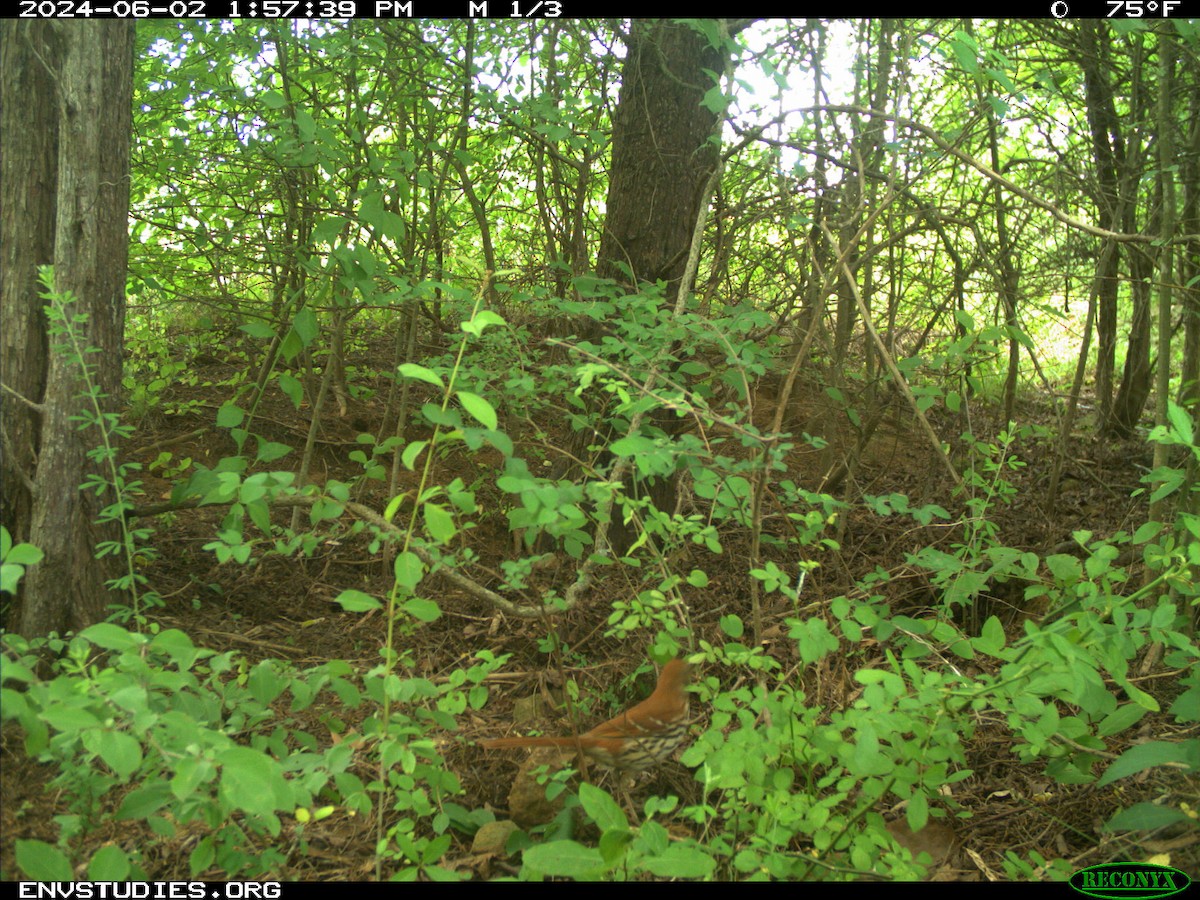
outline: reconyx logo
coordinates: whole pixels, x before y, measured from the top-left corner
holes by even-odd
[[[1154,864],[1126,862],[1097,865],[1075,872],[1068,881],[1077,891],[1094,898],[1113,898],[1117,900],[1146,900],[1170,896],[1186,889],[1191,880],[1185,873],[1173,868]]]

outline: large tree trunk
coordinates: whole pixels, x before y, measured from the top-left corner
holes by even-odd
[[[4,123],[21,122],[20,129],[5,127],[5,245],[29,223],[55,220],[53,257],[56,291],[72,293],[77,299],[72,312],[88,318],[79,328],[83,345],[96,350],[84,356],[105,411],[110,411],[120,382],[125,304],[134,33],[133,22],[4,23]],[[30,273],[42,259],[31,251],[29,257],[12,259],[11,271],[20,277],[4,287],[4,314],[32,326],[15,364],[38,370],[20,377],[24,385],[43,383],[44,390],[26,398],[40,405],[35,458],[26,454],[5,462],[6,466],[22,463],[22,483],[28,485],[32,499],[28,523],[14,522],[15,530],[44,551],[44,560],[30,570],[23,584],[19,630],[28,637],[85,626],[101,617],[106,604],[105,566],[94,556],[97,541],[118,536],[94,524],[100,504],[113,502],[111,493],[99,499],[78,489],[93,468],[85,454],[102,440],[94,428],[81,431],[71,418],[88,404],[79,363],[60,353],[46,354],[45,318]],[[55,183],[55,161],[23,152],[19,158],[28,170],[9,170],[9,140],[25,130],[38,147],[58,146]],[[26,77],[47,83],[19,97],[9,91],[9,63],[28,66]],[[9,221],[10,190],[31,206],[27,213],[15,208]],[[40,57],[35,39],[42,45],[56,44],[60,54]],[[9,179],[43,185],[41,195]],[[6,431],[12,399],[5,403]]]
[[[635,288],[638,283],[665,281],[667,297],[673,303],[683,275],[693,231],[708,180],[717,164],[717,149],[711,142],[719,114],[701,103],[714,84],[713,73],[722,73],[724,52],[691,27],[668,20],[634,20],[628,42],[628,53],[622,69],[622,85],[614,118],[612,159],[604,229],[596,272]],[[637,529],[626,526],[617,511],[608,535],[615,554],[622,555],[632,543]],[[675,480],[661,479],[644,487],[658,509],[674,508]],[[673,413],[656,424],[669,428]],[[637,494],[638,485],[630,483],[625,489]]]
[[[628,42],[628,52],[622,71],[622,85],[613,124],[613,146],[605,225],[600,247],[597,271],[600,276],[626,281],[622,266],[628,266],[636,282],[667,281],[669,298],[681,277],[705,184],[717,162],[716,149],[710,142],[718,114],[700,103],[714,84],[712,74],[723,71],[723,53],[693,28],[667,20],[634,20]]]
[[[33,505],[31,476],[40,452],[40,420],[31,404],[44,397],[48,347],[38,294],[37,266],[53,263],[58,142],[57,102],[51,75],[59,66],[58,28],[53,21],[21,21],[8,19],[0,21],[0,135],[3,141],[0,163],[0,383],[6,388],[0,398],[3,414],[0,425],[0,520],[17,542],[28,541]]]

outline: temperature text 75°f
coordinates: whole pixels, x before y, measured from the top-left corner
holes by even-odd
[[[1151,16],[1159,16],[1167,18],[1182,6],[1181,0],[1106,0],[1109,10],[1106,17],[1141,18]]]

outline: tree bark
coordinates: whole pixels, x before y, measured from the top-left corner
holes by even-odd
[[[45,148],[57,141],[56,184],[48,161],[22,156],[27,174],[5,168],[6,194],[9,177],[36,179],[46,190],[31,215],[36,223],[52,215],[55,223],[53,257],[56,291],[75,295],[74,314],[88,317],[80,327],[82,344],[97,351],[84,355],[104,411],[111,411],[120,382],[125,305],[134,33],[133,22],[36,23],[50,28],[46,41],[57,42],[61,55],[39,58],[27,42],[38,29],[24,23],[4,32],[6,55],[23,45],[36,65],[31,76],[47,83],[25,97],[4,96],[4,119],[14,116]],[[6,310],[35,325],[18,364],[38,367],[37,377],[43,384],[36,458],[23,474],[32,496],[28,529],[29,541],[43,549],[45,559],[29,571],[24,581],[18,630],[29,637],[83,627],[101,618],[108,596],[104,561],[95,559],[96,542],[117,536],[94,522],[102,502],[113,502],[111,493],[101,498],[78,489],[93,468],[86,452],[101,442],[94,429],[82,430],[70,419],[88,405],[79,362],[59,353],[38,356],[38,348],[49,346],[39,295],[28,287],[28,272],[40,262],[34,254],[13,261],[14,270],[25,273],[23,293],[5,297]],[[13,228],[25,227],[19,210]]]
[[[1180,218],[1180,233],[1192,235],[1200,235],[1200,93],[1192,93],[1186,115],[1191,127],[1183,137],[1184,149],[1180,156],[1180,186],[1183,196],[1183,207]],[[1200,406],[1200,291],[1186,290],[1182,292],[1181,301],[1184,326],[1184,350],[1180,379],[1179,402],[1195,413]],[[1183,248],[1177,280],[1179,284],[1192,285],[1200,283],[1200,239],[1192,238]]]
[[[1142,416],[1153,385],[1150,358],[1152,315],[1151,280],[1154,274],[1153,263],[1141,246],[1126,246],[1126,251],[1129,259],[1132,314],[1126,345],[1126,354],[1122,378],[1112,409],[1111,428],[1119,436],[1128,437],[1134,434]]]
[[[0,348],[0,382],[6,389],[0,397],[3,416],[0,420],[0,520],[18,542],[29,541],[33,502],[31,477],[40,451],[40,422],[34,405],[44,400],[48,350],[39,294],[38,267],[53,263],[58,143],[57,104],[52,76],[59,66],[60,44],[54,21],[22,21],[0,20],[0,133],[3,137],[3,152],[0,156]]]
[[[667,20],[635,20],[631,26],[618,103],[614,116],[612,157],[604,230],[598,255],[597,274],[617,281],[636,291],[638,283],[666,282],[665,297],[674,302],[684,273],[693,230],[708,180],[717,165],[717,148],[711,143],[719,113],[701,103],[723,69],[724,48],[712,46],[704,35],[687,25]],[[675,478],[659,478],[643,486],[632,480],[626,484],[627,495],[647,494],[658,509],[669,510],[675,506]],[[637,529],[624,523],[618,510],[607,534],[614,553],[621,556],[633,544]],[[674,413],[654,417],[654,424],[670,434]]]
[[[684,270],[687,251],[705,185],[717,162],[716,148],[709,142],[717,121],[717,113],[700,104],[714,84],[712,74],[723,71],[723,49],[710,46],[706,38],[689,26],[668,20],[634,20],[628,42],[628,52],[622,71],[622,84],[613,123],[613,145],[605,225],[598,256],[597,275],[629,283],[667,281],[669,298]],[[624,266],[631,271],[633,282],[626,276]]]
[[[1098,219],[1104,229],[1115,231],[1122,227],[1118,211],[1121,206],[1119,174],[1124,165],[1125,148],[1120,121],[1116,114],[1112,90],[1105,74],[1108,70],[1107,35],[1100,35],[1101,23],[1084,19],[1080,24],[1080,61],[1084,76],[1087,116],[1090,128],[1095,166],[1099,185],[1096,199]],[[1097,352],[1095,393],[1099,420],[1107,429],[1112,417],[1116,342],[1119,257],[1116,253],[1101,256],[1107,261],[1106,270],[1099,272],[1099,293],[1097,299]]]

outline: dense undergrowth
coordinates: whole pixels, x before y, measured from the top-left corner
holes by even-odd
[[[969,824],[974,811],[958,790],[973,774],[975,732],[1004,733],[1004,750],[1057,785],[1113,785],[1153,770],[1194,778],[1200,767],[1194,724],[1200,720],[1200,672],[1193,629],[1200,528],[1184,466],[1149,472],[1145,490],[1173,499],[1173,518],[1103,535],[1077,530],[1070,550],[1047,553],[1005,544],[997,519],[1022,502],[1012,482],[1038,432],[1014,423],[990,437],[961,436],[961,484],[929,503],[902,494],[819,493],[792,471],[797,449],[823,448],[823,436],[769,430],[753,414],[754,386],[782,366],[753,309],[731,309],[725,317],[667,317],[654,294],[624,298],[595,283],[561,313],[606,324],[603,338],[540,345],[531,331],[476,303],[442,356],[400,366],[396,375],[421,401],[398,434],[363,433],[345,456],[359,474],[315,482],[278,465],[298,448],[265,436],[255,423],[269,391],[303,414],[297,362],[311,337],[299,322],[263,389],[235,376],[213,421],[236,449],[212,465],[157,455],[157,468],[173,482],[172,517],[207,507],[221,511],[205,549],[223,566],[251,568],[272,557],[304,560],[331,542],[361,542],[392,566],[386,591],[347,587],[335,598],[344,612],[386,623],[373,665],[335,658],[314,666],[207,647],[155,618],[164,601],[145,584],[144,563],[155,554],[154,516],[128,517],[139,502],[136,464],[116,465],[116,422],[95,414],[86,421],[110,465],[97,484],[114,498],[106,514],[131,523],[120,546],[99,548],[127,560],[116,596],[136,599],[81,633],[33,641],[4,636],[2,711],[7,737],[50,768],[58,809],[51,841],[15,836],[13,878],[117,880],[172,877],[278,878],[306,870],[311,833],[328,819],[356,820],[376,877],[442,880],[485,874],[460,848],[496,814],[469,801],[459,770],[462,730],[489,702],[509,655],[459,632],[458,656],[431,678],[415,648],[444,613],[446,584],[540,632],[537,648],[559,660],[586,661],[561,623],[578,612],[584,587],[620,574],[637,589],[615,593],[603,613],[605,638],[661,659],[684,653],[703,663],[694,701],[707,711],[680,761],[695,774],[690,790],[645,797],[636,821],[601,788],[573,786],[566,813],[542,832],[509,838],[517,877],[810,879],[921,878],[930,861],[898,845],[888,822]],[[840,592],[821,587],[822,566],[846,549],[847,521],[890,520],[937,539],[861,572]],[[1128,803],[1103,826],[1120,832],[1195,825],[1194,799],[1178,786],[1152,802]],[[1001,862],[1008,878],[1065,877],[1073,861],[1009,850]],[[678,476],[689,499],[666,512],[626,489],[626,474],[641,480]],[[592,434],[580,463],[591,480],[556,474],[545,448],[577,433]],[[153,348],[143,354],[163,377],[132,397],[144,413],[165,401],[179,364]],[[1169,425],[1148,435],[1200,460],[1193,424],[1174,406]],[[638,537],[623,559],[610,559],[592,544],[616,517],[633,524]],[[4,535],[2,588],[11,593],[38,551]],[[482,559],[473,536],[498,525],[518,537],[504,560]],[[900,571],[929,585],[923,609],[893,602]],[[164,867],[145,841],[187,846],[185,870]],[[715,614],[698,617],[696,601],[718,578],[728,592]],[[138,829],[140,840],[89,841],[123,822]],[[70,298],[55,297],[65,344],[71,341]],[[1023,614],[1001,617],[986,601],[1003,593]],[[864,418],[841,391],[834,398],[846,422]],[[549,559],[568,575],[549,583],[537,574]],[[930,380],[924,410],[948,402]],[[1169,680],[1168,690],[1143,688],[1148,671]],[[358,398],[369,398],[371,378],[357,372]],[[821,684],[814,674],[837,672],[840,685]],[[87,350],[64,349],[87,371]]]

